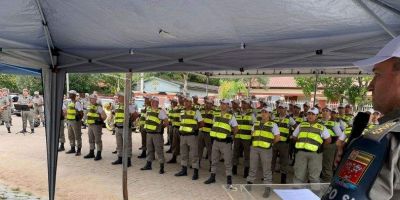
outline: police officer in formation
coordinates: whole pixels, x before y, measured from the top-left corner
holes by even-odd
[[[177,94],[178,100],[179,105],[174,109],[172,111],[175,115],[176,120],[174,120],[175,124],[174,126],[173,124],[173,136],[172,145],[171,147],[173,155],[172,157],[167,163],[171,164],[173,163],[177,163],[177,157],[180,153],[180,137],[179,130],[180,122],[178,119],[180,118],[176,118],[177,113],[179,113],[178,116],[184,108],[184,96],[181,94]]]
[[[195,108],[192,104],[193,99],[189,98],[185,98],[184,106],[186,107],[181,111],[180,118],[180,125],[179,129],[180,139],[180,146],[181,164],[182,168],[180,172],[176,173],[175,176],[187,176],[187,169],[189,161],[189,156],[190,154],[191,165],[194,170],[192,180],[197,180],[199,177],[199,165],[198,142],[198,135],[199,129],[203,127],[204,125],[203,119],[200,111]]]
[[[9,115],[8,110],[11,105],[11,103],[8,97],[8,96],[4,95],[6,94],[5,89],[0,89],[0,117],[1,121],[5,123],[6,127],[8,133],[11,133],[10,126],[10,119]]]
[[[89,96],[89,104],[87,108],[87,114],[86,123],[88,126],[88,130],[89,142],[90,150],[89,154],[85,155],[84,157],[85,159],[94,158],[95,161],[103,159],[102,158],[101,153],[103,148],[102,135],[102,129],[106,115],[102,107],[97,101],[97,96],[93,94]],[[94,153],[95,147],[96,145],[97,147],[97,152],[96,157]]]
[[[211,173],[209,179],[204,182],[206,184],[216,183],[215,175],[216,177],[217,166],[220,161],[221,154],[223,154],[224,161],[225,167],[225,172],[227,179],[227,185],[230,187],[232,184],[232,144],[234,136],[238,130],[238,125],[235,116],[229,110],[231,101],[224,99],[220,101],[220,111],[216,111],[214,114],[214,122],[210,134],[213,140],[212,151],[211,160],[212,158],[211,169]]]
[[[23,93],[22,94],[18,99],[18,104],[22,105],[26,105],[28,108],[24,110],[21,111],[22,121],[23,125],[23,129],[18,133],[27,133],[26,129],[27,127],[27,122],[29,121],[31,132],[31,134],[34,133],[34,124],[33,109],[33,105],[32,96],[29,95],[29,90],[27,89],[23,89]]]
[[[114,116],[114,120],[115,132],[117,147],[117,152],[118,158],[113,163],[112,161],[112,165],[117,165],[122,164],[123,148],[124,141],[123,140],[123,134],[125,115],[124,109],[126,105],[124,105],[124,95],[123,93],[119,93],[117,94],[118,98],[118,102],[115,106],[114,111],[113,109]],[[131,127],[133,123],[133,121],[138,117],[138,113],[135,109],[135,107],[131,104],[126,106],[128,106],[129,115],[128,113],[129,119],[127,119],[129,122],[128,128],[127,143],[128,161],[127,166],[130,167],[132,162],[131,163],[132,151],[132,131]]]
[[[70,92],[69,90],[69,101],[65,102],[67,103],[63,105],[63,108],[64,116],[67,122],[68,137],[70,144],[71,148],[70,150],[65,153],[67,154],[71,154],[75,153],[75,156],[80,156],[81,154],[82,142],[81,121],[83,117],[83,108],[82,104],[78,101],[77,100],[77,93],[75,90],[71,90]]]
[[[198,139],[198,146],[199,160],[199,164],[200,164],[203,157],[204,148],[206,148],[207,157],[206,155],[206,157],[209,161],[210,167],[211,165],[211,159],[212,147],[212,143],[210,135],[211,129],[213,125],[214,115],[214,102],[211,98],[206,98],[204,103],[205,103],[200,112],[203,119],[204,125],[200,129]]]
[[[144,98],[145,101],[144,106],[141,110],[139,121],[139,130],[141,134],[141,147],[142,153],[137,157],[140,158],[146,158],[146,149],[147,151],[146,142],[146,129],[144,128],[146,119],[146,112],[151,109],[151,97],[148,95],[147,94]]]
[[[251,184],[253,184],[256,179],[257,171],[259,167],[259,162],[261,162],[263,179],[263,184],[272,184],[272,171],[269,165],[271,163],[272,153],[271,148],[280,141],[280,134],[279,129],[276,123],[272,119],[271,121],[272,110],[269,106],[261,109],[261,120],[255,122],[254,126],[252,128],[251,140],[252,142],[250,150],[250,169],[249,174],[247,177],[247,182],[250,186],[246,188],[251,191]],[[263,197],[268,198],[270,194],[270,188],[266,187],[264,192]]]
[[[40,96],[38,91],[35,91],[34,94],[32,102],[33,102],[33,111],[34,119],[40,119],[40,123],[41,121],[44,128],[45,125],[44,112],[44,101],[42,96]]]
[[[234,103],[238,107],[238,111],[235,112],[235,117],[238,124],[238,131],[236,135],[234,140],[233,163],[233,175],[237,175],[237,167],[239,163],[239,157],[243,152],[244,162],[244,168],[243,177],[246,178],[249,172],[250,153],[251,139],[251,132],[253,125],[256,121],[256,117],[252,109],[251,105],[251,101],[247,99],[241,101],[242,105],[240,110],[240,101],[235,101]]]
[[[146,159],[147,161],[145,166],[140,169],[143,170],[152,170],[152,163],[155,159],[155,153],[157,154],[158,160],[160,165],[159,174],[165,174],[164,165],[165,160],[164,153],[164,138],[163,136],[164,128],[168,126],[168,117],[166,111],[159,107],[159,100],[157,97],[153,97],[151,101],[151,108],[146,113],[146,119],[144,127],[146,131],[146,139],[147,155]]]
[[[331,142],[331,138],[329,133],[326,127],[318,122],[318,118],[319,110],[315,107],[310,109],[307,113],[307,122],[301,122],[294,131],[293,134],[293,138],[296,142],[295,147],[297,151],[296,156],[296,160],[294,166],[294,183],[307,183],[308,181],[311,183],[320,183],[320,176],[322,169],[322,152],[325,145],[329,145]]]

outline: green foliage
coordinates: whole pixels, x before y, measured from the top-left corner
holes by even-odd
[[[22,93],[22,91],[25,87],[26,88],[30,90],[30,93],[32,96],[34,91],[38,91],[42,94],[43,94],[42,81],[41,77],[33,76],[17,76],[16,78],[16,82],[18,90],[18,93]]]
[[[229,99],[233,98],[240,93],[245,94],[246,97],[248,94],[248,90],[243,80],[220,80],[219,95],[220,98],[225,98]]]
[[[16,80],[17,76],[13,75],[5,74],[0,74],[0,88],[8,88],[12,94],[18,92],[18,89]]]
[[[367,92],[367,87],[373,77],[352,77],[354,78],[347,77],[343,78],[331,77],[319,77],[318,82],[318,87],[323,87],[324,89],[323,93],[329,101],[341,101],[345,99],[350,103],[354,105],[356,104],[367,103],[365,99]],[[313,94],[315,87],[315,81],[316,81],[315,77],[295,77],[295,79],[297,86],[302,88],[304,94],[309,97]]]

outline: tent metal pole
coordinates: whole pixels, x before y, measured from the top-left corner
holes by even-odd
[[[32,48],[34,49],[22,48],[2,48],[1,51],[6,52],[27,52],[42,53],[46,53],[49,51],[46,49],[36,49]]]
[[[371,17],[375,19],[375,20],[381,27],[383,29],[391,36],[394,38],[398,35],[390,29],[382,20],[382,19],[377,16],[362,0],[356,0],[363,10],[368,13]]]
[[[376,0],[370,0],[370,2],[372,2],[390,11],[395,14],[399,15],[400,17],[400,11],[390,6],[383,2]]]
[[[123,166],[122,174],[123,198],[124,200],[128,200],[127,176],[127,167],[128,155],[127,157],[128,151],[128,146],[127,148],[128,142],[128,134],[133,134],[131,133],[130,122],[131,120],[129,110],[129,106],[131,102],[132,96],[132,88],[131,90],[132,82],[132,72],[128,72],[127,74],[126,72],[124,95],[124,116],[123,137]]]
[[[316,71],[315,80],[314,91],[314,95],[313,100],[314,98],[313,103],[313,108],[316,104],[316,96],[318,84],[319,75],[319,71],[318,70]]]

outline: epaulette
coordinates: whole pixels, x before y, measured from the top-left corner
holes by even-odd
[[[393,132],[400,132],[400,123],[399,119],[394,119],[396,120],[392,120],[380,125],[378,125],[370,129],[366,130],[365,130],[363,134],[365,138],[375,141],[380,142],[382,138],[384,138],[388,133]]]

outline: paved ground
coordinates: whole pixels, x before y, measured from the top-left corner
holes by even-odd
[[[105,199],[109,200],[114,199],[122,199],[122,170],[122,166],[114,166],[110,164],[117,156],[111,153],[115,148],[115,137],[109,132],[103,129],[103,139],[104,143],[103,160],[96,162],[92,160],[83,159],[83,156],[89,151],[87,140],[87,131],[83,129],[83,155],[79,157],[72,155],[67,155],[63,152],[59,154],[59,158],[57,176],[57,189],[56,193],[57,199]],[[47,187],[46,140],[43,127],[36,129],[36,133],[24,135],[14,133],[20,131],[21,117],[14,117],[13,121],[12,134],[7,134],[4,126],[0,126],[0,181],[11,188],[18,188],[23,191],[29,192],[35,196],[47,198]],[[173,174],[180,170],[179,164],[166,165],[166,174],[162,175],[158,175],[158,162],[153,163],[153,171],[140,172],[140,167],[144,166],[145,160],[135,158],[140,153],[138,149],[140,142],[140,134],[134,134],[133,139],[134,155],[133,166],[128,169],[128,175],[129,193],[130,199],[231,199],[226,193],[222,186],[226,181],[223,170],[223,163],[220,163],[219,171],[217,174],[217,184],[205,185],[202,183],[209,177],[208,166],[208,160],[203,161],[204,165],[200,171],[200,179],[196,181],[191,180],[192,171],[190,171],[189,176],[177,178]],[[233,183],[244,183],[245,181],[242,177],[242,169],[240,166],[239,170],[240,176],[233,176]],[[171,156],[171,154],[166,154],[167,161]],[[66,144],[67,149],[70,145]]]

